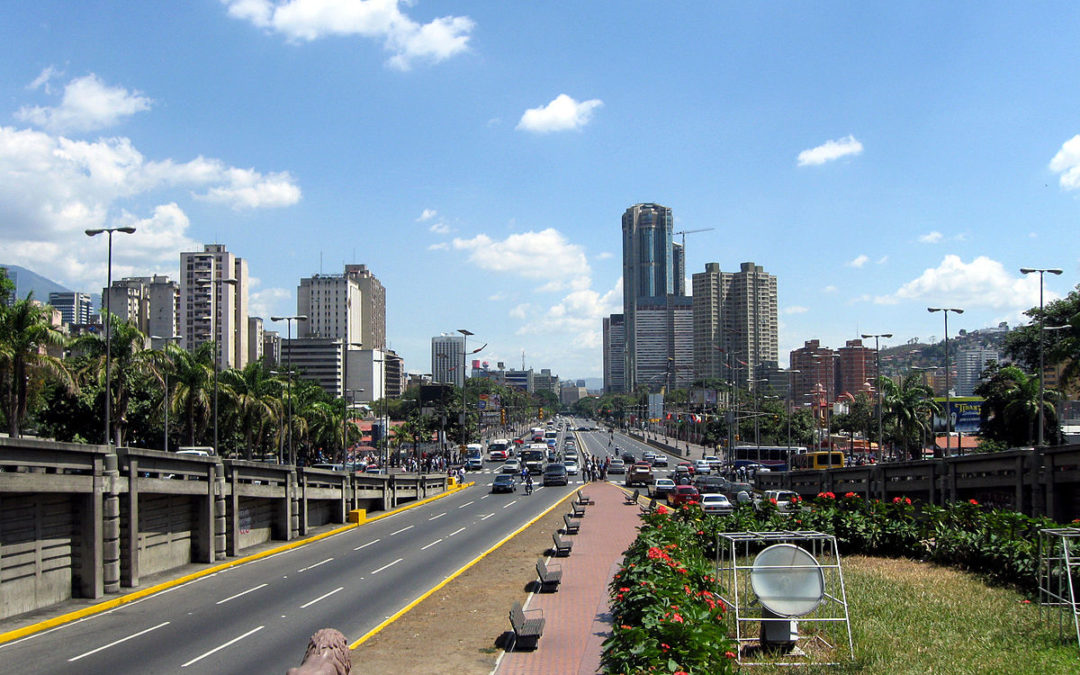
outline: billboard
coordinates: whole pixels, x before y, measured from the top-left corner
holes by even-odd
[[[952,397],[949,399],[948,412],[952,419],[952,431],[966,434],[978,434],[981,427],[981,413],[984,399],[980,397]],[[947,429],[945,416],[941,415],[935,415],[933,425],[935,431],[944,433]],[[946,401],[944,397],[937,397],[933,399],[939,404],[943,412],[946,412]]]

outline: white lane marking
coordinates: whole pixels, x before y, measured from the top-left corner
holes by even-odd
[[[432,521],[439,518],[444,516],[447,515],[447,512],[443,512],[428,519],[430,521]]]
[[[144,630],[125,637],[97,648],[67,660],[70,662],[74,662],[109,648],[140,636],[170,624],[169,620]]]
[[[329,562],[335,558],[332,557],[309,566],[305,568],[301,568],[298,573],[306,571],[314,568]]]
[[[512,505],[516,503],[517,500],[514,500],[504,505],[502,508],[507,508]]]
[[[464,508],[474,503],[474,499],[469,501],[463,504],[458,507],[459,509]]]
[[[269,585],[266,582],[257,586],[241,592],[234,595],[221,600],[214,604],[220,605],[237,598],[260,589]]]
[[[463,527],[449,534],[448,537],[451,537],[465,530],[467,528]]]
[[[353,550],[356,551],[360,550],[366,547],[376,543],[380,541],[380,539],[375,539],[375,540],[354,548]]]
[[[263,629],[265,627],[261,625],[256,628],[225,643],[181,665],[181,668],[185,668],[225,648],[230,646],[243,639]]]
[[[390,536],[394,536],[401,533],[413,528],[414,526],[415,525],[410,525],[406,527],[396,531],[390,534]]]
[[[480,498],[481,500],[484,499],[488,498],[491,495],[487,494],[489,495],[484,495]]]
[[[486,520],[496,514],[492,513],[490,514],[488,514],[480,518],[481,521]]]
[[[404,559],[400,558],[396,560],[373,571],[371,574],[376,574],[402,561]]]
[[[300,607],[302,609],[306,608],[336,593],[344,589],[343,587],[338,587],[338,588],[323,595],[315,599],[308,602]]]
[[[420,548],[420,550],[425,550],[439,543],[444,539],[440,538]]]

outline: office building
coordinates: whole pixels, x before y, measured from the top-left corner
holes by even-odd
[[[201,252],[180,252],[180,327],[181,345],[192,352],[204,343],[216,341],[220,368],[242,368],[247,364],[248,350],[248,301],[249,285],[246,261],[229,252],[223,244],[206,244]]]
[[[264,324],[262,317],[248,317],[248,363],[257,361],[263,359],[265,335]]]
[[[285,363],[301,378],[315,381],[331,396],[340,397],[342,389],[342,364],[343,354],[340,340],[331,338],[313,337],[304,337],[284,340],[282,347]]]
[[[92,308],[90,294],[75,292],[50,292],[48,296],[48,304],[60,312],[62,322],[69,324],[91,324]]]
[[[613,314],[603,319],[603,365],[604,393],[626,393],[625,360],[626,339],[624,314]]]
[[[1001,355],[997,350],[980,348],[960,349],[955,355],[955,383],[954,387],[956,396],[973,396],[975,387],[982,381],[981,375],[990,361],[1001,361]]]
[[[636,346],[636,383],[647,386],[651,391],[659,391],[663,386],[668,389],[689,387],[695,379],[693,364],[693,310],[691,297],[669,295],[664,298],[657,298],[650,302],[639,302],[636,313],[634,342]]]
[[[464,385],[465,373],[464,351],[465,343],[465,336],[458,334],[443,334],[431,339],[431,368],[433,384],[449,383],[461,389]]]

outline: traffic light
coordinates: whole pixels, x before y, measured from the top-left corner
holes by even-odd
[[[541,420],[545,419],[544,418],[544,410],[542,407],[539,408],[538,417]]]
[[[505,408],[500,410],[500,424],[505,425],[507,420],[506,419],[506,412]]]

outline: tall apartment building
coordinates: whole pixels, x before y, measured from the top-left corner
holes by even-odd
[[[954,387],[956,396],[973,396],[975,387],[981,382],[981,374],[989,361],[1001,361],[1001,354],[996,350],[990,349],[974,348],[960,350],[955,355],[955,383]]]
[[[846,393],[855,396],[862,392],[870,393],[871,388],[876,391],[877,387],[876,366],[876,351],[864,346],[861,339],[847,340],[845,346],[837,350],[839,358],[838,381],[837,394],[842,395]]]
[[[664,304],[669,296],[685,296],[685,286],[682,275],[676,273],[678,268],[684,267],[681,248],[672,242],[673,224],[672,209],[651,202],[630,206],[622,216],[623,275],[623,311],[625,327],[625,389],[631,392],[639,382],[655,377],[655,365],[650,363],[646,369],[642,370],[639,338],[649,340],[651,352],[657,351],[656,341],[663,338],[650,334],[638,325],[638,308],[646,306],[654,309]],[[667,345],[662,350],[671,353],[674,349],[673,345]]]
[[[264,322],[261,317],[248,317],[248,358],[249,362],[254,362],[262,359],[264,352],[264,343],[265,337]]]
[[[262,357],[266,363],[277,366],[281,361],[281,339],[280,334],[276,331],[269,331],[264,329],[262,333]]]
[[[431,368],[433,384],[450,383],[459,388],[464,386],[465,375],[464,358],[465,339],[463,335],[454,335],[444,334],[431,338]]]
[[[60,312],[62,323],[87,325],[91,322],[92,308],[90,294],[77,292],[50,292],[48,296],[48,304]]]
[[[151,348],[159,349],[174,336],[177,336],[180,321],[179,310],[179,285],[164,275],[155,275],[148,277],[129,277],[114,281],[111,289],[102,289],[103,307],[107,298],[112,314],[133,324],[149,338]]]
[[[360,341],[366,348],[370,348],[383,350],[387,347],[386,326],[386,296],[385,289],[379,280],[362,264],[347,264],[345,268],[345,275],[356,283],[360,293],[361,312]]]
[[[738,272],[728,273],[722,272],[718,263],[707,263],[705,272],[693,274],[693,366],[700,378],[731,379],[731,372],[725,371],[725,366],[742,371],[739,384],[766,377],[769,371],[776,369],[778,362],[778,333],[777,278],[751,262],[743,262]]]
[[[613,314],[603,319],[603,376],[605,393],[627,393],[625,374],[625,323],[623,314]]]
[[[691,297],[670,295],[665,298],[658,298],[652,303],[641,302],[637,305],[634,341],[636,345],[636,383],[658,391],[661,387],[672,388],[688,388],[696,378],[693,366],[693,312]]]
[[[219,362],[222,368],[242,368],[248,363],[248,301],[249,285],[246,261],[230,253],[223,244],[206,244],[201,252],[180,252],[180,325],[181,345],[188,350],[193,350],[205,343],[217,340]]]
[[[792,402],[797,407],[813,401],[809,399],[817,393],[834,401],[837,396],[837,387],[835,362],[836,352],[829,348],[821,346],[819,340],[815,339],[805,342],[803,347],[790,352],[790,369],[800,371],[794,374],[792,390]]]

